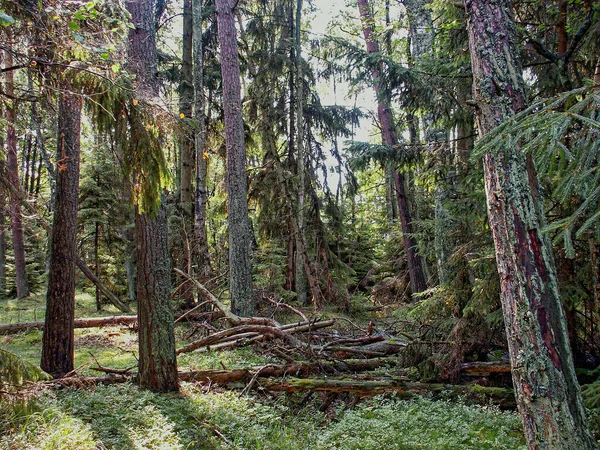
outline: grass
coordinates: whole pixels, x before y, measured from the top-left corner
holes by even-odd
[[[289,450],[352,449],[425,449],[429,450],[456,449],[525,449],[519,421],[515,414],[501,412],[493,408],[483,408],[423,399],[407,401],[386,397],[377,397],[361,404],[353,410],[340,412],[337,420],[331,421],[316,409],[314,403],[300,409],[287,400],[264,402],[232,392],[203,392],[195,385],[183,383],[181,395],[162,395],[140,390],[132,384],[101,386],[88,390],[46,391],[25,414],[9,409],[2,414],[0,448],[55,449],[67,450],[92,449],[275,449]]]
[[[525,448],[520,423],[515,413],[503,413],[493,408],[483,408],[448,402],[422,399],[402,400],[391,397],[377,397],[363,402],[351,410],[343,410],[343,404],[329,415],[320,412],[321,399],[317,394],[308,401],[300,401],[301,394],[274,398],[241,397],[237,392],[221,391],[183,382],[180,395],[162,395],[140,390],[135,385],[127,384],[81,389],[47,390],[29,399],[17,401],[0,400],[0,449],[106,449],[316,449],[517,449]],[[137,337],[127,326],[76,330],[76,366],[82,375],[98,375],[91,369],[96,359],[104,366],[120,368],[136,365]],[[246,348],[229,351],[185,354],[179,357],[179,369],[237,368],[274,362]],[[14,335],[0,337],[0,346],[37,365],[40,358],[42,333],[38,330],[30,330]],[[0,322],[42,320],[45,300],[33,298],[23,301],[0,301]],[[93,296],[77,295],[77,317],[117,314],[115,309],[96,314]],[[185,339],[189,330],[178,324],[178,341]]]

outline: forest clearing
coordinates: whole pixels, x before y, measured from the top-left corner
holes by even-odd
[[[600,5],[591,0],[397,0],[315,1],[291,0],[0,0],[0,449],[598,449],[600,433]]]

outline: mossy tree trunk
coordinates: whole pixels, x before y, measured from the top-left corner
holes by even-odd
[[[248,214],[246,167],[246,154],[244,138],[244,128],[241,105],[241,92],[237,37],[233,10],[235,2],[228,0],[216,0],[216,6],[219,42],[221,53],[221,64],[227,160],[228,213],[229,241],[230,289],[232,310],[236,315],[251,316],[254,312],[254,304],[252,287],[251,256],[252,239]]]
[[[558,291],[555,266],[549,241],[541,232],[544,219],[533,163],[517,148],[506,148],[484,155],[484,172],[489,220],[494,239],[501,290],[501,297],[518,408],[523,422],[528,449],[581,450],[598,448],[589,430],[574,369],[563,310]],[[525,90],[518,53],[516,29],[510,0],[465,0],[474,81],[473,92],[478,106],[477,119],[480,135],[485,134],[525,107]]]
[[[393,176],[396,193],[396,200],[398,204],[398,214],[400,219],[410,279],[411,290],[414,295],[427,289],[421,258],[417,252],[417,243],[413,236],[413,229],[412,218],[406,188],[406,183],[404,175],[393,168]],[[390,96],[382,83],[380,71],[383,68],[372,70],[374,88],[378,98],[378,117],[380,124],[384,143],[388,145],[398,145],[398,140],[390,106]],[[379,46],[374,34],[374,21],[368,0],[358,0],[359,13],[362,21],[363,32],[368,54],[374,54],[379,52]]]
[[[50,254],[50,265],[46,303],[46,312],[42,346],[41,369],[56,377],[61,377],[74,370],[74,321],[75,299],[75,261],[77,257],[77,221],[79,186],[80,130],[82,101],[80,97],[70,91],[70,86],[65,82],[59,101],[56,176],[56,192]]]
[[[166,211],[164,205],[160,205],[157,212],[152,215],[137,211],[135,217],[135,230],[137,275],[136,286],[137,290],[139,337],[139,370],[138,381],[141,387],[157,392],[178,391],[178,385],[174,333],[174,316],[171,303],[170,265],[167,235],[168,231]],[[151,98],[158,96],[157,61],[154,16],[155,1],[141,0],[126,0],[126,6],[131,15],[134,28],[130,30],[128,44],[128,69],[136,75],[136,94],[142,97]],[[136,142],[136,136],[131,136],[132,141]]]

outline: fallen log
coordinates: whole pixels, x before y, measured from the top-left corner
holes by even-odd
[[[291,375],[296,376],[306,376],[319,372],[333,374],[342,372],[349,373],[371,370],[385,366],[395,365],[396,361],[389,358],[385,359],[378,359],[310,362],[302,362],[284,365],[273,365],[227,370],[212,370],[180,371],[178,375],[180,381],[197,382],[201,383],[208,382],[224,384],[243,382],[249,382],[255,375],[262,378],[271,377],[278,377]],[[44,386],[56,387],[60,386],[67,387],[75,387],[99,384],[116,384],[135,380],[137,374],[129,371],[133,368],[125,369],[112,369],[104,367],[91,368],[107,373],[107,376],[91,377],[85,377],[73,376],[41,382]]]
[[[373,359],[334,361],[304,362],[282,365],[271,365],[260,367],[242,369],[224,370],[210,370],[188,371],[179,373],[179,379],[183,381],[225,383],[248,382],[254,377],[266,378],[271,377],[294,376],[306,376],[317,373],[324,373],[333,374],[342,372],[347,373],[352,373],[371,370],[385,366],[395,365],[396,361],[382,358],[377,358]]]
[[[493,361],[491,362],[476,362],[462,363],[460,366],[460,372],[466,376],[477,377],[485,377],[496,374],[510,374],[511,370],[510,362],[506,361]]]
[[[478,385],[454,385],[411,382],[398,379],[363,380],[343,379],[286,378],[288,379],[268,379],[261,382],[260,387],[270,391],[291,393],[309,391],[321,391],[339,393],[353,393],[359,396],[371,396],[393,392],[403,397],[408,397],[414,394],[426,395],[436,398],[460,397],[481,404],[493,403],[504,409],[516,409],[513,389],[483,387]]]
[[[274,392],[308,392],[353,393],[360,397],[366,397],[393,392],[402,397],[410,397],[414,395],[423,395],[436,399],[459,398],[473,403],[484,404],[494,404],[503,409],[516,409],[513,389],[469,385],[458,385],[412,382],[400,378],[382,377],[378,379],[350,378],[280,378],[292,374],[300,376],[318,371],[342,372],[347,369],[351,372],[375,368],[389,363],[388,359],[344,361],[345,367],[338,362],[316,363],[303,363],[280,366],[267,366],[255,368],[230,370],[212,370],[180,372],[178,380],[203,383],[218,383],[224,386],[234,384],[253,382],[255,387]],[[137,374],[109,374],[101,377],[71,377],[36,383],[35,385],[53,388],[72,387],[77,388],[101,384],[114,384],[135,381]]]
[[[89,268],[81,258],[79,255],[76,255],[75,262],[76,265],[81,271],[104,295],[112,304],[122,312],[127,313],[132,313],[131,308],[120,300],[117,296],[106,287],[100,280]]]
[[[137,316],[134,315],[130,316],[117,316],[97,318],[87,318],[75,319],[74,324],[74,328],[87,328],[122,325],[133,325],[137,323]],[[12,334],[15,333],[30,329],[43,329],[44,325],[44,322],[21,322],[23,323],[5,324],[0,324],[0,335]]]

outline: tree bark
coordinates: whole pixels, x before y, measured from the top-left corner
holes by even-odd
[[[79,185],[80,130],[82,99],[70,91],[69,83],[63,83],[63,91],[59,99],[57,153],[57,173],[55,206],[51,240],[50,263],[46,304],[46,313],[42,347],[41,368],[55,377],[61,377],[74,370],[74,328],[75,290],[75,264],[77,248],[77,220]]]
[[[296,218],[298,225],[296,236],[295,279],[296,292],[299,303],[304,305],[307,301],[307,282],[307,278],[312,276],[305,272],[303,260],[304,254],[300,250],[306,243],[304,232],[305,182],[304,131],[304,94],[302,60],[301,37],[302,0],[296,0],[295,27],[294,26],[295,54],[295,117],[296,121],[295,126],[295,140],[297,156],[296,160],[297,178]],[[321,308],[320,298],[313,295],[312,302],[317,309]]]
[[[3,190],[5,189],[0,189],[0,299],[4,299],[6,295],[6,234],[5,236],[6,228],[5,217],[6,199],[5,195],[9,194]],[[0,148],[3,148],[3,140],[0,136]],[[4,169],[0,172],[4,177]]]
[[[207,131],[207,120],[205,112],[203,66],[202,17],[202,0],[193,0],[193,62],[194,104],[194,117],[196,128],[194,133],[195,139],[195,212],[194,221],[195,255],[198,275],[202,282],[206,283],[213,273],[211,268],[206,227],[208,195],[207,186],[207,165],[208,159],[205,150]]]
[[[10,214],[13,243],[15,273],[16,279],[15,279],[17,298],[21,299],[29,296],[29,286],[26,265],[24,237],[22,219],[22,213],[19,199],[11,195],[10,198]],[[17,117],[16,110],[16,99],[8,103],[6,108],[7,134],[6,145],[7,143],[8,182],[17,189],[20,185],[18,167],[16,122]],[[5,90],[7,97],[14,98],[14,71],[8,71],[5,75]],[[10,68],[13,64],[11,52],[5,52],[5,65]]]
[[[167,221],[166,208],[162,205],[154,219],[145,214],[136,214],[136,244],[137,278],[139,361],[139,373],[138,380],[141,387],[157,392],[177,391],[178,387],[174,332],[174,316],[170,299],[170,266],[167,237]]]
[[[573,365],[571,350],[569,346],[565,319],[558,291],[555,267],[550,244],[541,231],[544,220],[542,207],[532,161],[527,161],[519,148],[506,148],[484,155],[484,172],[489,221],[494,240],[501,290],[501,297],[517,401],[529,449],[596,449],[596,443],[590,432]],[[525,89],[518,53],[517,34],[510,0],[465,0],[465,5],[474,79],[474,98],[478,105],[477,122],[482,136],[525,107]]]
[[[174,314],[171,306],[170,265],[167,235],[168,231],[166,209],[162,204],[153,217],[136,210],[135,219],[135,230],[137,273],[137,287],[139,338],[139,372],[138,381],[141,387],[157,392],[178,391],[177,364],[175,353],[174,324]],[[158,96],[157,62],[154,11],[155,1],[139,0],[126,0],[126,6],[132,17],[134,28],[129,30],[128,49],[128,69],[136,75],[136,94],[151,99]],[[136,136],[131,136],[132,141],[136,141]]]
[[[230,289],[232,312],[242,316],[252,316],[254,312],[254,304],[252,288],[251,257],[252,240],[248,214],[246,168],[246,154],[240,92],[240,76],[237,37],[233,12],[234,2],[230,0],[216,0],[216,6],[219,41],[221,52],[221,63],[227,159],[228,211],[229,240]]]
[[[193,57],[193,25],[192,0],[184,0],[183,9],[183,28],[182,51],[182,78],[180,86],[180,98],[179,109],[180,115],[183,115],[182,133],[180,145],[180,199],[181,205],[187,215],[183,217],[191,217],[192,207],[193,203],[192,196],[192,177],[194,146],[193,133],[190,126],[186,124],[191,120],[194,102]]]
[[[394,184],[396,189],[396,198],[398,205],[398,213],[400,218],[406,255],[412,293],[416,294],[425,290],[427,287],[420,257],[417,252],[417,243],[413,236],[412,219],[406,189],[404,175],[393,169]],[[383,142],[388,145],[397,145],[398,141],[394,125],[390,103],[390,97],[381,81],[381,71],[383,67],[372,70],[373,83],[378,100],[378,116],[382,131]],[[362,23],[364,36],[368,54],[374,54],[379,52],[379,46],[374,36],[374,20],[367,0],[358,0],[358,8]]]

